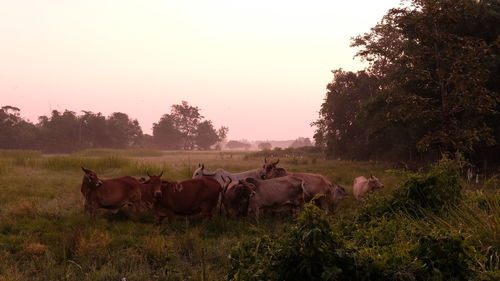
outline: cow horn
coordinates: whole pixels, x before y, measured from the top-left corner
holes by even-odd
[[[159,175],[160,178],[163,174],[163,169]]]
[[[264,161],[264,163],[267,164],[267,158],[265,156]]]
[[[274,164],[275,165],[277,165],[279,162],[280,161],[279,158],[278,159]]]
[[[148,177],[152,177],[151,176],[148,170],[146,173],[148,176]]]
[[[204,170],[204,164],[202,162],[201,166],[201,170]]]
[[[374,179],[373,178],[373,174],[370,174],[370,178]]]

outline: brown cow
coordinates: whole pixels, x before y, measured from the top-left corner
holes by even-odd
[[[141,186],[141,200],[143,205],[149,209],[153,209],[154,205],[155,198],[159,197],[161,194],[161,186],[163,182],[161,178],[163,171],[157,176],[151,175],[147,172],[149,179],[146,179],[142,177],[138,181],[142,183]]]
[[[154,210],[155,220],[159,224],[166,216],[170,222],[178,215],[186,216],[192,218],[200,217],[207,219],[211,217],[213,209],[217,206],[220,193],[222,188],[218,181],[212,178],[206,177],[199,177],[199,178],[184,180],[179,182],[163,181],[159,195],[155,199],[153,210]]]
[[[310,202],[315,197],[315,203],[321,208],[328,212],[333,204],[337,202],[347,195],[347,193],[343,187],[339,185],[333,184],[324,176],[320,174],[308,173],[291,173],[286,171],[285,169],[276,167],[279,161],[267,163],[266,158],[262,171],[261,178],[266,179],[277,178],[289,175],[302,179],[304,182],[304,189],[307,193],[305,197],[306,202]]]
[[[115,213],[122,207],[126,205],[132,205],[136,212],[140,209],[141,201],[141,183],[135,178],[126,176],[124,177],[109,179],[99,179],[95,171],[81,167],[84,172],[81,188],[81,192],[85,199],[85,210],[90,213],[91,218],[95,218],[97,209],[106,209]]]
[[[266,180],[259,180],[252,178],[241,180],[233,187],[234,191],[234,198],[224,200],[228,211],[232,215],[246,215],[249,209],[254,213],[256,219],[259,219],[260,209],[265,208],[277,209],[283,206],[288,205],[300,209],[304,203],[304,180],[293,176],[287,176]]]

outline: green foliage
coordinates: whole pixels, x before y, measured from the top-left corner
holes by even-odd
[[[296,224],[285,233],[283,238],[273,238],[265,236],[255,241],[243,243],[234,249],[231,256],[232,266],[229,276],[230,280],[356,280],[356,266],[352,252],[345,246],[342,240],[332,232],[329,222],[324,212],[311,204],[307,204],[304,212],[300,215]]]
[[[445,157],[435,165],[426,173],[418,173],[411,175],[401,188],[397,189],[394,197],[402,203],[407,209],[414,208],[421,208],[435,212],[440,211],[446,207],[456,205],[462,197],[462,190],[463,188],[459,174],[460,170],[460,165],[457,161],[451,160]]]
[[[390,217],[399,212],[407,213],[412,215],[419,216],[426,215],[426,212],[432,212],[437,213],[458,204],[462,197],[462,191],[463,187],[459,173],[462,166],[461,159],[453,160],[445,156],[427,172],[408,173],[405,182],[391,193],[369,200],[362,208],[358,218],[362,221],[368,221],[373,217],[387,216]]]
[[[334,79],[329,85],[325,100],[321,107],[319,119],[314,123],[317,127],[315,138],[317,145],[325,147],[327,154],[336,158],[373,159],[423,161],[436,159],[440,153],[461,151],[469,158],[477,162],[484,159],[497,163],[500,140],[498,114],[500,110],[499,85],[497,77],[500,64],[498,42],[500,30],[497,26],[500,9],[498,1],[450,0],[429,1],[421,0],[410,0],[408,4],[389,10],[379,23],[368,32],[353,39],[352,46],[359,48],[357,55],[371,64],[366,70],[355,73],[339,69],[333,71]]]
[[[453,281],[463,281],[468,280],[472,273],[470,266],[471,259],[468,253],[468,248],[465,244],[463,236],[437,234],[425,235],[419,239],[418,245],[413,252],[417,259],[425,265],[421,270],[418,276],[419,280],[442,281],[448,280]]]

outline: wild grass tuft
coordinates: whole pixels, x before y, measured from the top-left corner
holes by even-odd
[[[69,156],[54,156],[45,158],[41,161],[38,164],[40,168],[43,168],[56,171],[67,170],[76,170],[83,166],[83,167],[90,168],[96,170],[118,169],[130,166],[132,162],[131,160],[126,158],[113,156],[109,157],[96,158],[92,158]]]
[[[148,149],[89,149],[72,153],[77,156],[92,157],[160,157],[164,155],[161,151]]]

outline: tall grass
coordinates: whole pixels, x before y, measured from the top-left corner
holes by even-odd
[[[80,167],[87,167],[95,170],[118,169],[130,166],[132,162],[131,160],[123,157],[114,157],[116,156],[97,158],[91,158],[72,156],[53,156],[42,159],[38,163],[38,167],[42,168],[56,171],[67,170],[73,170],[80,169]]]
[[[77,156],[94,157],[160,157],[164,155],[161,151],[148,149],[89,149],[72,153]]]
[[[0,149],[0,158],[38,158],[42,155],[40,151],[30,150],[4,150]]]

